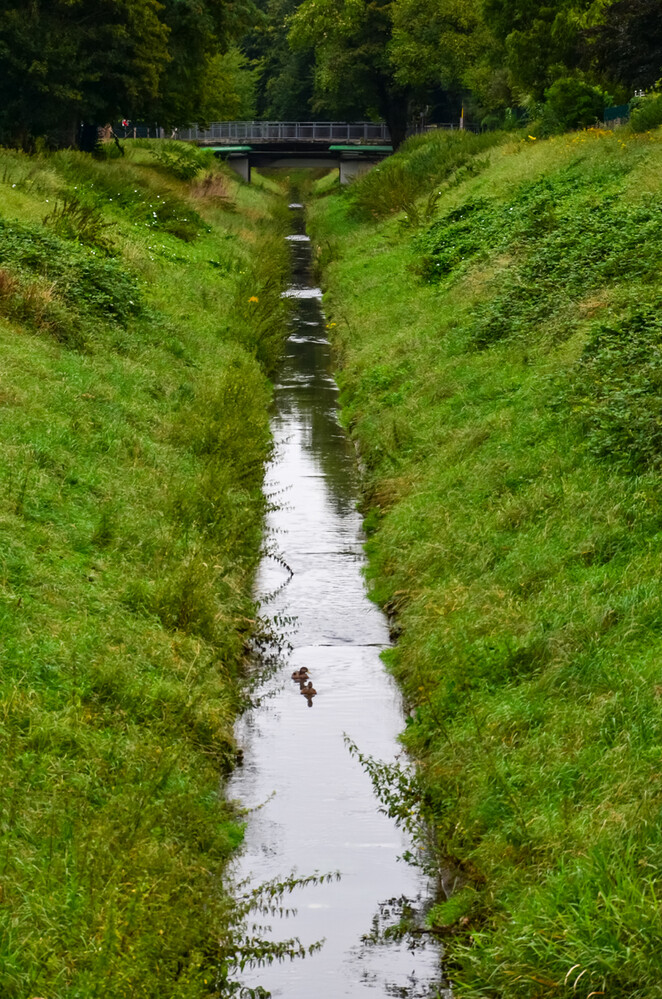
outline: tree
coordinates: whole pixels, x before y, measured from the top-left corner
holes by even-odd
[[[0,61],[4,68],[0,80],[0,138],[28,143],[30,136],[44,135],[70,142],[75,140],[77,121],[82,118],[111,119],[121,113],[138,117],[157,95],[160,80],[169,61],[167,28],[159,18],[160,4],[155,0],[101,0],[93,6],[83,0],[33,0],[29,2],[5,4],[0,13]]]
[[[249,66],[247,59],[237,47],[233,47],[227,53],[215,55],[208,64],[203,82],[197,118],[204,124],[216,120],[252,119],[255,115],[257,70]]]
[[[232,38],[244,32],[255,10],[250,0],[94,0],[4,0],[0,8],[0,141],[28,144],[39,135],[56,144],[74,144],[80,120],[102,123],[126,116],[135,120],[157,120],[164,124],[187,124],[200,118],[202,105],[208,97],[209,77],[216,57],[230,45]]]
[[[586,30],[588,65],[597,70],[606,77],[632,90],[651,88],[662,75],[662,3],[658,0],[617,0],[603,10],[601,23]]]
[[[480,0],[393,0],[393,37],[390,47],[390,56],[398,81],[426,90],[426,103],[436,107],[437,115],[443,106],[447,109],[443,120],[458,115],[462,105],[468,106],[481,116],[509,105],[513,99],[505,80],[502,67],[503,50],[485,24]]]
[[[315,53],[315,92],[313,109],[333,116],[352,117],[366,115],[383,118],[388,124],[393,144],[397,148],[404,139],[416,94],[415,87],[398,82],[389,53],[389,45],[392,37],[391,0],[305,0],[291,18],[290,41],[295,49],[313,49]]]
[[[257,102],[258,114],[267,118],[279,120],[310,120],[312,113],[315,56],[312,48],[292,49],[288,41],[289,19],[303,0],[266,0],[260,19],[242,44],[244,49],[259,67],[259,76]]]
[[[213,61],[219,53],[226,51],[233,41],[245,33],[256,15],[256,10],[251,0],[162,0],[163,8],[161,17],[169,32],[169,63],[164,71],[159,99],[153,104],[151,118],[169,126],[195,123],[206,124],[205,115],[200,111],[208,96],[207,78]]]
[[[483,11],[486,25],[504,47],[504,61],[513,85],[523,94],[529,94],[539,100],[543,98],[544,92],[558,77],[567,75],[579,65],[581,49],[580,41],[583,19],[591,4],[591,0],[559,0],[540,3],[529,0],[484,0]]]
[[[396,69],[396,76],[400,81],[420,86],[439,83],[446,87],[460,84],[467,67],[479,56],[479,28],[482,24],[478,0],[394,0],[392,9],[393,37],[390,46],[390,58]]]

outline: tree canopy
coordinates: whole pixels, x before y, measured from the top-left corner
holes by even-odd
[[[395,68],[390,56],[390,45],[393,31],[392,0],[304,0],[291,19],[290,41],[295,48],[314,49],[316,59],[314,75],[315,87],[313,107],[335,116],[352,118],[367,115],[383,118],[389,126],[393,142],[397,146],[405,136],[414,93],[411,85],[396,78]]]
[[[662,3],[658,0],[417,0],[303,0],[290,18],[290,44],[315,53],[313,108],[343,115],[380,115],[391,125],[396,143],[403,134],[401,121],[445,92],[458,95],[478,121],[506,121],[508,108],[538,108],[553,103],[546,121],[585,123],[593,108],[603,107],[605,92],[627,101],[635,88],[650,88],[662,75]],[[573,93],[577,98],[577,115],[571,107]]]
[[[546,122],[584,124],[608,92],[618,103],[629,100],[635,90],[652,88],[662,75],[662,3],[658,0],[305,0],[94,0],[0,0],[0,141],[29,145],[36,136],[58,145],[74,143],[79,122],[103,123],[123,117],[170,126],[252,115],[282,119],[323,117],[385,119],[397,146],[415,115],[426,107],[446,121],[458,116],[462,104],[479,124],[492,125],[514,120],[523,109],[551,109]]]
[[[0,137],[1,141],[28,143],[31,137],[44,136],[57,144],[75,142],[77,125],[82,120],[104,123],[124,116],[137,120],[157,120],[163,124],[184,124],[200,119],[206,102],[209,106],[210,75],[219,72],[218,56],[247,28],[254,14],[252,0],[97,0],[22,0],[5,2],[0,7]]]

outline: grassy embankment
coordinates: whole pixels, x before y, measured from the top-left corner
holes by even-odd
[[[182,152],[156,163],[148,148],[128,147],[126,159],[100,161],[70,152],[37,159],[0,150],[0,453],[1,681],[0,993],[4,999],[193,998],[216,995],[219,957],[232,946],[231,909],[220,882],[223,865],[241,837],[241,823],[219,796],[219,779],[234,761],[232,721],[243,699],[247,639],[252,627],[251,581],[261,542],[263,463],[270,449],[267,373],[279,354],[283,328],[279,289],[287,265],[278,221],[279,201],[263,189],[242,187],[204,157]]]
[[[662,493],[659,480],[662,461],[662,134],[588,131],[541,142],[518,137],[419,137],[348,192],[316,202],[312,214],[339,358],[344,416],[364,457],[371,586],[376,599],[395,615],[400,640],[387,659],[411,706],[403,741],[422,768],[425,790],[419,808],[435,832],[436,865],[461,871],[462,888],[433,911],[433,921],[452,934],[449,953],[457,998],[571,996],[662,997],[662,811]]]

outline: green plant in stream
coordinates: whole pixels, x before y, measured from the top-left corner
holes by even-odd
[[[344,740],[350,754],[356,758],[370,778],[376,795],[381,804],[380,811],[406,830],[412,842],[413,852],[407,848],[404,854],[405,859],[424,868],[432,874],[437,868],[439,860],[438,852],[439,846],[434,835],[434,825],[430,823],[432,812],[417,771],[410,765],[384,762],[361,752],[355,743],[345,734]]]
[[[341,880],[338,872],[302,876],[293,874],[288,877],[270,880],[242,893],[243,885],[238,886],[237,898],[232,910],[231,930],[226,939],[221,941],[220,975],[218,984],[223,990],[222,995],[269,996],[268,992],[260,988],[255,992],[230,979],[231,972],[242,971],[247,967],[262,967],[286,959],[304,958],[318,952],[323,945],[323,941],[318,941],[306,946],[297,937],[278,942],[266,939],[264,925],[252,921],[254,916],[283,918],[295,914],[296,910],[283,905],[284,898],[299,888]]]

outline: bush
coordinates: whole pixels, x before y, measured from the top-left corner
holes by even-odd
[[[630,127],[636,132],[642,132],[650,130],[662,125],[662,93],[653,92],[641,97],[635,98],[631,105]]]
[[[203,167],[208,167],[213,153],[182,142],[161,140],[151,141],[147,140],[145,144],[149,150],[150,154],[170,173],[179,180],[190,181],[194,179]]]
[[[628,280],[654,280],[662,260],[662,217],[655,205],[628,205],[614,197],[606,196],[596,205],[591,183],[583,183],[572,172],[564,171],[537,181],[523,183],[508,202],[486,199],[468,201],[438,219],[418,236],[414,244],[420,255],[414,268],[428,284],[455,280],[480,254],[508,253],[513,259],[493,295],[474,309],[471,344],[481,348],[523,333],[529,338],[532,329],[555,328],[555,337],[571,336],[579,317],[577,310],[567,311],[568,302],[581,300],[590,290]],[[618,163],[610,168],[614,177],[627,167]]]
[[[548,131],[566,131],[574,128],[590,126],[603,119],[606,104],[612,100],[600,89],[574,77],[565,77],[557,80],[545,91],[546,102],[543,114],[543,126],[546,126]]]
[[[56,204],[52,211],[44,217],[43,222],[62,238],[73,240],[107,253],[112,252],[112,245],[107,237],[107,230],[111,227],[110,223],[105,222],[100,208],[96,205],[85,205],[76,197],[70,194],[64,194],[61,204]]]
[[[0,265],[7,265],[19,275],[42,277],[50,282],[55,296],[82,313],[88,312],[126,325],[130,319],[143,311],[142,298],[136,278],[125,270],[117,261],[101,257],[92,250],[44,231],[42,227],[0,219]]]

